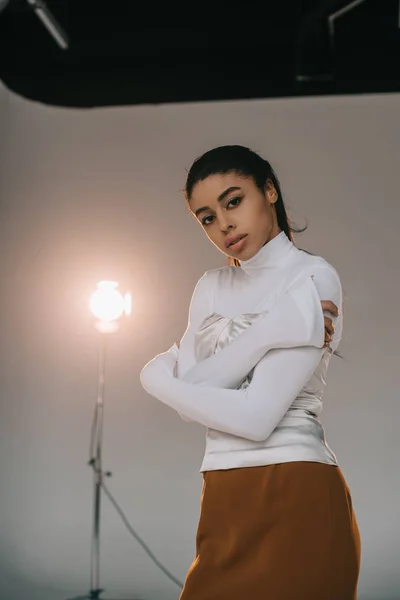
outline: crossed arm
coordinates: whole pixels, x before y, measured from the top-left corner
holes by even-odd
[[[342,298],[340,282],[336,272],[328,267],[317,267],[312,276],[305,276],[265,315],[219,352],[179,373],[179,379],[174,375],[180,351],[175,344],[168,351],[158,355],[144,367],[140,375],[141,383],[146,391],[183,415],[208,427],[255,441],[264,440],[271,434],[316,368],[324,352],[324,317],[320,303],[322,299],[331,300],[338,306],[340,312],[335,324],[335,338],[332,348],[337,348],[341,333],[341,310]],[[195,310],[205,303],[201,299],[201,291],[197,285],[197,298],[192,298],[190,319],[198,327],[200,314]],[[255,366],[251,384],[244,390],[234,390]],[[192,335],[190,323],[186,334]]]

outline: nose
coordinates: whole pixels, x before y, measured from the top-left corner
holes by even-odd
[[[226,218],[220,217],[219,221],[220,223],[220,228],[222,232],[227,232],[234,229],[234,228],[233,224],[229,222]]]

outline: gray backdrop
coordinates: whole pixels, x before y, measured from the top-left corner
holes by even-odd
[[[207,270],[225,264],[225,259],[207,241],[199,226],[188,214],[181,194],[186,170],[197,155],[214,146],[229,143],[249,145],[269,159],[277,171],[291,214],[299,225],[309,220],[309,230],[297,239],[298,245],[327,258],[339,271],[345,292],[345,334],[340,350],[347,360],[332,359],[323,417],[329,443],[336,453],[352,491],[363,542],[360,600],[392,600],[400,598],[399,554],[399,397],[398,304],[400,295],[398,231],[400,219],[398,188],[400,145],[399,119],[400,95],[292,99],[82,110],[57,109],[28,102],[0,87],[0,272],[2,283],[0,319],[1,361],[1,600],[62,600],[85,592],[89,586],[91,514],[91,471],[86,465],[90,426],[97,385],[97,336],[86,304],[99,279],[115,279],[133,293],[133,315],[110,341],[107,382],[104,465],[115,473],[108,484],[134,526],[168,568],[182,580],[193,557],[201,487],[199,468],[203,451],[204,428],[182,422],[175,413],[147,395],[140,387],[139,372],[145,362],[180,338],[186,326],[188,305],[195,282]],[[102,580],[109,597],[173,600],[180,592],[151,562],[124,527],[106,498],[103,503]]]

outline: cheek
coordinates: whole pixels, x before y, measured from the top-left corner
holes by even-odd
[[[264,204],[259,203],[261,204],[258,204],[253,213],[253,218],[261,223],[266,223],[270,221],[272,217],[269,208]]]

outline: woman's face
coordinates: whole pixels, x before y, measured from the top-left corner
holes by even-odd
[[[222,252],[226,255],[240,260],[247,260],[251,258],[268,242],[281,232],[277,222],[275,206],[278,196],[272,182],[268,181],[264,194],[257,186],[253,179],[232,173],[212,175],[194,185],[190,202],[191,210],[198,220],[211,242]],[[235,245],[228,245],[232,241],[242,236],[246,236]]]

